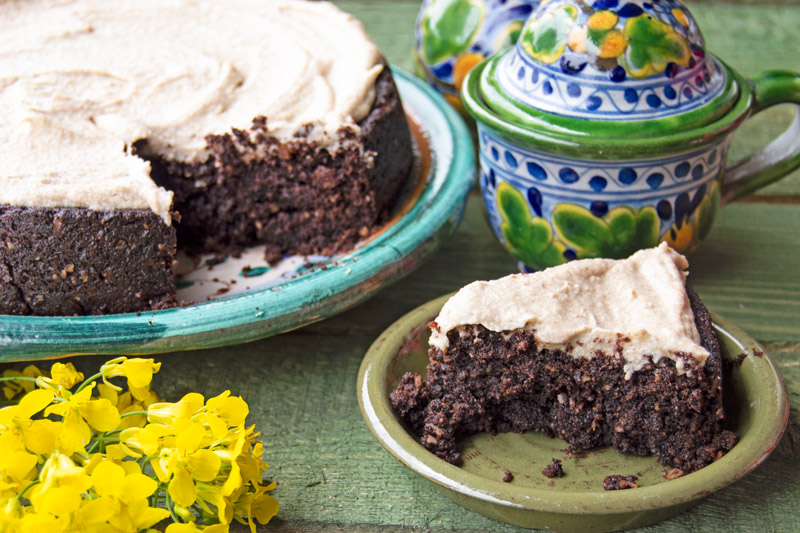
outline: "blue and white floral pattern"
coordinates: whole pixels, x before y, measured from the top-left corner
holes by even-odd
[[[488,220],[495,235],[506,245],[497,190],[502,187],[512,188],[525,200],[530,216],[547,222],[556,241],[560,233],[554,218],[557,211],[567,206],[601,220],[622,208],[635,212],[648,211],[654,225],[655,244],[663,239],[676,246],[681,244],[674,232],[680,232],[689,241],[683,251],[689,251],[706,229],[693,227],[690,235],[686,235],[689,221],[693,221],[703,202],[718,201],[719,188],[717,184],[722,175],[731,139],[725,138],[704,148],[670,156],[634,161],[593,161],[568,159],[521,148],[510,143],[488,128],[478,126],[480,153],[480,183]],[[563,262],[580,256],[580,252],[567,245],[563,245]],[[710,225],[710,221],[702,220],[703,225]]]
[[[541,64],[536,64],[527,56],[509,52],[498,64],[496,75],[498,85],[508,96],[527,107],[571,117],[602,120],[641,120],[661,118],[698,109],[721,95],[725,87],[725,79],[717,59],[711,57],[695,70],[682,72],[672,78],[665,77],[655,80],[628,80],[623,84],[611,81],[607,75],[576,78],[560,71]]]
[[[706,54],[704,41],[695,21],[684,5],[676,0],[554,0],[542,4],[530,17],[513,51],[507,52],[497,66],[494,76],[501,91],[525,107],[575,118],[621,121],[662,118],[698,109],[723,94],[726,84],[724,70],[716,59]]]

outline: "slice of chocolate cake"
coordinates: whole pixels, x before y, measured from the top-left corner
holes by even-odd
[[[736,436],[723,428],[721,357],[709,314],[695,293],[685,286],[687,261],[664,243],[657,248],[641,251],[625,260],[592,259],[576,261],[534,274],[515,274],[499,280],[469,284],[448,301],[432,324],[427,380],[407,373],[391,396],[394,407],[428,449],[449,462],[459,461],[458,440],[477,432],[537,431],[566,440],[575,452],[611,444],[618,452],[656,456],[661,463],[690,473],[718,459],[736,443]]]

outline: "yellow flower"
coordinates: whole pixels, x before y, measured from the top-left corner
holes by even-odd
[[[131,358],[121,357],[109,361],[101,367],[100,371],[103,377],[103,380],[106,385],[118,391],[122,389],[110,383],[107,379],[115,377],[126,377],[128,381],[128,386],[131,393],[136,399],[145,400],[148,396],[149,388],[153,375],[160,370],[161,363],[155,363],[153,359]]]
[[[261,475],[268,466],[259,459],[264,449],[252,427],[244,428],[249,411],[246,401],[226,391],[206,402],[202,395],[191,392],[175,403],[162,402],[149,387],[153,375],[160,367],[151,360],[118,358],[106,364],[74,391],[70,390],[84,379],[71,364],[55,363],[48,378],[32,366],[25,370],[29,377],[41,388],[17,386],[6,391],[7,398],[27,390],[17,405],[0,410],[0,533],[68,532],[105,533],[136,532],[147,530],[170,515],[186,524],[171,524],[169,533],[204,531],[208,533],[227,533],[233,518],[254,528],[254,519],[264,524],[278,511],[278,503],[266,493],[276,485],[263,486]],[[106,381],[111,378],[122,376],[128,378],[128,392]],[[147,459],[156,476],[145,475],[140,467]],[[151,502],[165,502],[169,509],[150,507]],[[102,377],[106,383],[95,382]]]
[[[68,532],[68,521],[65,519],[58,519],[57,517],[47,514],[30,513],[24,516],[19,522],[17,531],[21,533],[39,533],[43,532],[54,533]]]
[[[132,530],[136,531],[150,527],[169,516],[169,510],[149,507],[147,499],[158,487],[157,481],[141,473],[137,462],[127,461],[121,466],[107,459],[96,466],[91,475],[93,487],[99,497],[108,500],[110,505],[119,509],[116,513],[106,519],[110,524],[123,531]],[[96,512],[105,513],[100,508]]]
[[[51,487],[70,486],[75,488],[81,493],[87,491],[91,486],[91,481],[85,468],[76,464],[66,455],[55,451],[45,462],[40,472],[39,477],[42,483],[31,488],[31,501],[39,494],[45,492]]]
[[[22,380],[18,381],[12,381],[4,382],[3,387],[3,393],[6,399],[10,400],[21,392],[30,393],[35,387],[35,383],[28,380]],[[37,378],[43,375],[40,369],[33,365],[29,365],[21,372],[9,369],[3,372],[3,377],[14,377]]]
[[[61,518],[67,518],[80,507],[82,499],[80,490],[74,486],[68,485],[63,486],[55,486],[39,492],[32,502],[37,513],[48,514]]]
[[[204,397],[198,393],[189,393],[176,403],[161,402],[152,404],[147,408],[148,418],[149,422],[157,422],[172,425],[176,419],[185,418],[190,418],[204,407]]]
[[[53,391],[36,389],[25,395],[17,405],[4,408],[0,412],[0,462],[0,479],[4,480],[6,486],[18,485],[19,488],[33,479],[38,461],[36,454],[49,454],[52,450],[55,439],[52,422],[44,420],[31,420],[32,416],[46,408],[54,398]]]
[[[167,526],[164,533],[193,533],[203,531],[197,527],[194,522],[193,522],[183,524],[181,523],[173,523]]]
[[[143,428],[138,427],[126,428],[120,434],[120,441],[119,445],[126,453],[132,457],[137,458],[143,454],[149,456],[156,455],[162,443],[162,438],[170,434],[170,430],[166,426],[159,424],[149,424]]]
[[[91,488],[91,481],[85,469],[75,464],[69,457],[56,451],[47,460],[42,467],[39,478],[42,482],[30,488],[26,496],[30,499],[32,509],[39,517],[50,517],[58,520],[54,522],[50,521],[45,524],[35,523],[36,527],[47,527],[56,529],[42,529],[38,531],[72,531],[70,524],[72,516],[80,508],[82,501],[82,494]]]
[[[204,527],[198,527],[194,522],[182,524],[178,523],[174,523],[167,526],[165,533],[193,533],[201,531],[205,533],[228,533],[230,527],[226,524],[215,524]]]
[[[251,514],[262,524],[268,523],[277,513],[279,509],[279,503],[271,495],[265,494],[261,494],[255,498],[252,504],[249,515]],[[273,483],[266,489],[269,490],[274,489],[275,484]]]
[[[114,527],[107,524],[116,514],[120,512],[120,506],[118,502],[112,498],[106,497],[100,497],[90,500],[84,500],[84,502],[75,514],[74,521],[76,526],[92,531],[102,530],[104,526],[108,528]]]
[[[62,364],[64,363],[57,362],[52,365],[51,370],[51,376],[50,380],[57,385],[69,389],[82,382],[85,379],[83,373],[77,371],[72,363]]]
[[[65,392],[64,402],[51,405],[45,410],[45,417],[54,414],[62,416],[63,420],[62,430],[58,440],[58,446],[63,453],[71,454],[82,449],[88,444],[92,434],[90,426],[99,431],[110,431],[117,428],[120,422],[120,414],[107,398],[92,399],[91,395],[96,383],[91,384],[75,394]]]
[[[237,465],[239,466],[243,484],[249,484],[254,487],[260,485],[263,472],[270,467],[259,458],[263,455],[263,444],[256,440],[252,445],[251,451],[239,455],[237,459]],[[252,434],[254,440],[259,434]]]
[[[0,428],[8,428],[13,425],[15,419],[30,419],[33,415],[46,408],[53,401],[54,395],[53,391],[38,389],[32,391],[24,396],[17,405],[12,406],[0,409]]]
[[[35,468],[38,462],[37,456],[19,448],[12,451],[4,447],[3,452],[0,456],[0,472],[6,488],[14,488],[18,491],[34,479],[36,472]],[[8,443],[2,442],[3,447]]]
[[[221,394],[213,398],[209,399],[206,405],[208,412],[217,415],[226,422],[230,426],[239,426],[243,424],[249,412],[248,404],[240,397],[231,397],[229,391],[226,391]]]
[[[219,485],[213,485],[205,483],[197,483],[197,501],[203,510],[205,514],[222,524],[228,524],[232,522],[234,511],[234,507],[230,499],[222,494],[222,487]],[[216,508],[216,512],[211,508],[208,504],[212,505]]]
[[[100,397],[109,400],[118,410],[121,415],[134,412],[145,412],[150,405],[161,400],[154,391],[150,390],[145,391],[142,399],[134,398],[130,391],[125,392],[120,394],[116,389],[101,383],[96,387]],[[147,423],[146,415],[125,416],[121,421],[120,428],[142,427]]]
[[[213,480],[219,472],[222,460],[212,451],[202,447],[210,443],[210,437],[203,426],[195,422],[185,420],[177,426],[174,442],[174,448],[163,448],[160,457],[151,461],[156,474],[163,483],[169,480],[168,492],[173,501],[182,506],[189,507],[195,502],[197,495],[194,481],[209,482]]]

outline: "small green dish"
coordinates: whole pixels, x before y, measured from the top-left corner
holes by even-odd
[[[462,442],[462,465],[458,467],[441,460],[423,448],[414,435],[409,433],[392,410],[389,395],[406,371],[426,374],[428,332],[426,324],[438,314],[448,295],[427,303],[407,314],[384,331],[368,350],[360,369],[357,386],[359,405],[367,425],[384,448],[413,471],[433,482],[439,490],[458,504],[488,517],[522,527],[575,532],[611,531],[646,526],[671,517],[746,475],[762,462],[777,445],[786,426],[788,414],[788,400],[783,381],[775,365],[756,342],[736,326],[716,315],[712,315],[724,358],[732,363],[742,354],[746,355],[740,363],[727,365],[731,369],[726,378],[726,405],[729,428],[739,436],[738,445],[720,460],[698,471],[670,481],[662,476],[663,466],[652,457],[637,457],[618,453],[609,448],[569,456],[565,451],[566,442],[536,433],[478,434]],[[607,492],[602,489],[603,478],[609,474],[638,475],[640,488]],[[565,477],[550,479],[540,472],[554,458],[562,460]],[[508,483],[502,481],[506,471],[513,473],[513,480]]]

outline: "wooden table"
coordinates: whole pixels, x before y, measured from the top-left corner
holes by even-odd
[[[279,515],[262,531],[393,531],[403,528],[469,531],[514,531],[518,530],[462,509],[435,490],[433,485],[405,468],[380,447],[363,422],[356,401],[356,377],[361,359],[370,344],[388,325],[414,307],[476,279],[496,278],[515,271],[514,262],[493,237],[482,216],[479,195],[471,194],[462,223],[450,241],[419,269],[363,304],[332,319],[286,334],[245,345],[159,356],[164,365],[153,387],[171,401],[192,390],[211,396],[228,389],[251,405],[250,421],[262,432],[267,462],[278,485],[273,494],[281,504]],[[691,257],[691,280],[711,310],[731,320],[760,341],[782,370],[790,394],[791,412],[786,436],[770,458],[746,478],[701,502],[697,507],[646,531],[800,531],[800,274],[800,171],[790,178],[764,189],[759,196],[725,207],[701,250]],[[794,0],[724,1],[694,2],[694,10],[710,48],[746,76],[767,68],[800,69],[800,6]],[[410,71],[414,20],[420,2],[351,0],[337,3],[363,20],[367,29],[393,63]],[[737,137],[731,158],[739,158],[790,123],[790,109],[773,109]],[[82,369],[93,370],[106,358],[84,357],[73,360]]]

